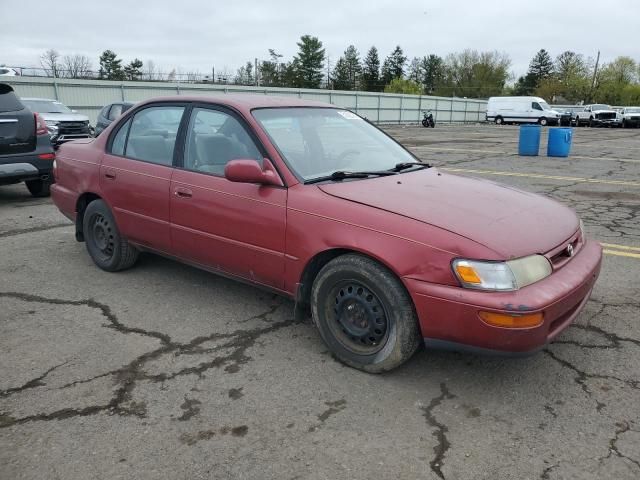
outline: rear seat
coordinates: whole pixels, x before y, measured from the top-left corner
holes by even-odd
[[[175,139],[171,138],[166,138],[160,135],[148,135],[144,136],[129,137],[127,148],[127,155],[137,159],[151,161],[166,165],[172,165],[173,151],[175,143]]]

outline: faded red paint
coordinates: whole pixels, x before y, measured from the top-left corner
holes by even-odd
[[[111,207],[121,233],[133,244],[273,289],[294,298],[305,268],[315,256],[330,249],[345,249],[368,255],[393,270],[412,296],[424,338],[506,352],[524,352],[538,349],[569,325],[586,303],[600,270],[601,246],[584,238],[577,239],[575,256],[571,260],[554,264],[554,272],[548,278],[514,292],[483,292],[461,288],[451,269],[451,261],[458,257],[489,260],[504,260],[534,254],[552,255],[578,236],[578,220],[574,212],[553,200],[490,182],[465,178],[438,172],[436,168],[356,181],[304,185],[299,182],[250,113],[254,107],[316,106],[331,107],[323,103],[257,95],[206,97],[181,96],[150,100],[144,104],[161,102],[222,104],[237,111],[263,144],[284,186],[235,183],[224,178],[113,156],[104,152],[111,131],[139,108],[134,107],[92,142],[71,142],[62,146],[57,156],[52,198],[60,210],[71,219],[76,219],[78,198],[87,192],[100,197]],[[501,312],[517,311],[544,312],[544,324],[533,329],[515,330],[488,326],[478,318],[478,310]]]

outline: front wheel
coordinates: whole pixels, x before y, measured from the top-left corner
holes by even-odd
[[[542,126],[546,126],[548,125],[548,121],[545,117],[541,117],[538,121],[538,123]]]
[[[371,373],[378,373],[390,370],[402,364],[412,356],[421,344],[417,318],[413,304],[407,292],[394,274],[370,258],[355,253],[338,257],[327,264],[319,273],[312,286],[311,299],[312,316],[322,338],[336,358],[349,366]]]
[[[495,118],[495,123],[498,125],[502,125],[504,122],[503,118],[499,116]]]
[[[129,268],[135,264],[139,253],[137,249],[126,241],[120,234],[113,216],[107,205],[101,200],[95,200],[86,207],[83,219],[83,232],[88,252],[95,264],[100,268],[106,271],[113,272]]]

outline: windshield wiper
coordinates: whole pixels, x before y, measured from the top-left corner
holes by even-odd
[[[349,171],[336,171],[329,175],[315,178],[308,180],[303,183],[307,184],[316,183],[329,180],[336,181],[351,178],[366,178],[370,176],[384,176],[395,175],[398,173],[391,171],[388,170],[384,171],[357,171],[353,172]]]
[[[399,172],[403,170],[405,170],[414,166],[420,166],[424,168],[429,168],[432,166],[428,164],[421,162],[403,162],[397,164],[391,169],[389,169],[389,171],[394,172]]]

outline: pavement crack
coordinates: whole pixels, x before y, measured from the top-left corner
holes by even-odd
[[[145,330],[141,328],[126,326],[120,322],[109,306],[92,299],[84,300],[67,300],[55,298],[49,298],[41,296],[16,292],[0,292],[0,298],[12,298],[27,302],[58,305],[86,306],[91,308],[98,309],[109,322],[107,326],[125,334],[131,333],[156,338],[166,345],[172,345],[171,339],[168,335],[158,332]]]
[[[324,402],[329,408],[317,415],[319,423],[308,428],[308,432],[310,433],[314,432],[324,425],[328,418],[340,412],[346,408],[347,402],[344,398],[336,401],[330,401]]]
[[[20,229],[9,230],[4,232],[0,232],[0,238],[8,237],[37,232],[50,230],[59,228],[72,226],[72,224],[68,222],[64,223],[56,224],[52,225],[42,226]]]
[[[66,300],[14,292],[0,292],[0,298],[13,298],[28,302],[35,302],[56,305],[88,306],[99,310],[108,321],[106,326],[124,334],[137,334],[157,339],[162,343],[158,348],[144,353],[122,368],[100,374],[89,379],[77,380],[66,384],[59,388],[67,388],[83,383],[88,383],[102,377],[112,376],[117,387],[108,403],[79,408],[63,408],[50,413],[41,413],[20,418],[14,418],[4,413],[0,414],[0,429],[31,422],[61,420],[104,413],[145,418],[147,412],[145,402],[133,402],[132,395],[138,381],[145,380],[156,382],[162,382],[180,376],[194,374],[201,375],[211,368],[225,366],[226,373],[236,373],[241,365],[251,360],[245,351],[253,346],[260,337],[298,323],[295,319],[271,323],[267,326],[248,330],[237,330],[231,333],[214,333],[208,336],[198,337],[187,343],[173,342],[168,334],[123,325],[108,306],[92,299],[86,300]],[[208,353],[210,349],[202,349],[201,345],[206,342],[215,340],[228,340],[218,349],[233,349],[228,355],[216,357],[195,367],[186,368],[170,374],[149,375],[143,370],[146,364],[166,354]],[[57,366],[22,386],[7,390],[8,395],[20,389],[35,388],[43,385],[42,380]],[[199,411],[195,400],[187,401],[181,406],[185,412],[179,419],[187,420]],[[261,315],[264,317],[276,310],[271,308]]]
[[[612,457],[613,454],[620,458],[623,458],[633,463],[640,469],[640,460],[635,459],[622,454],[618,448],[617,443],[621,435],[631,430],[630,424],[626,421],[616,422],[616,429],[614,433],[614,437],[609,440],[608,453],[606,456],[600,458],[599,461],[600,464],[604,463],[604,461]]]
[[[19,387],[15,387],[0,391],[0,398],[4,398],[9,396],[15,393],[34,388],[35,388],[47,385],[43,381],[48,375],[58,368],[65,365],[69,362],[67,361],[59,364],[52,367],[39,376],[30,380],[21,386]]]
[[[437,442],[433,449],[434,457],[430,463],[431,470],[440,478],[444,480],[445,477],[442,471],[445,456],[451,445],[446,435],[449,430],[447,426],[437,420],[432,411],[446,399],[452,399],[457,397],[450,393],[444,381],[440,385],[440,395],[432,399],[428,406],[422,407],[423,415],[429,426],[435,429],[431,434],[436,438]]]

